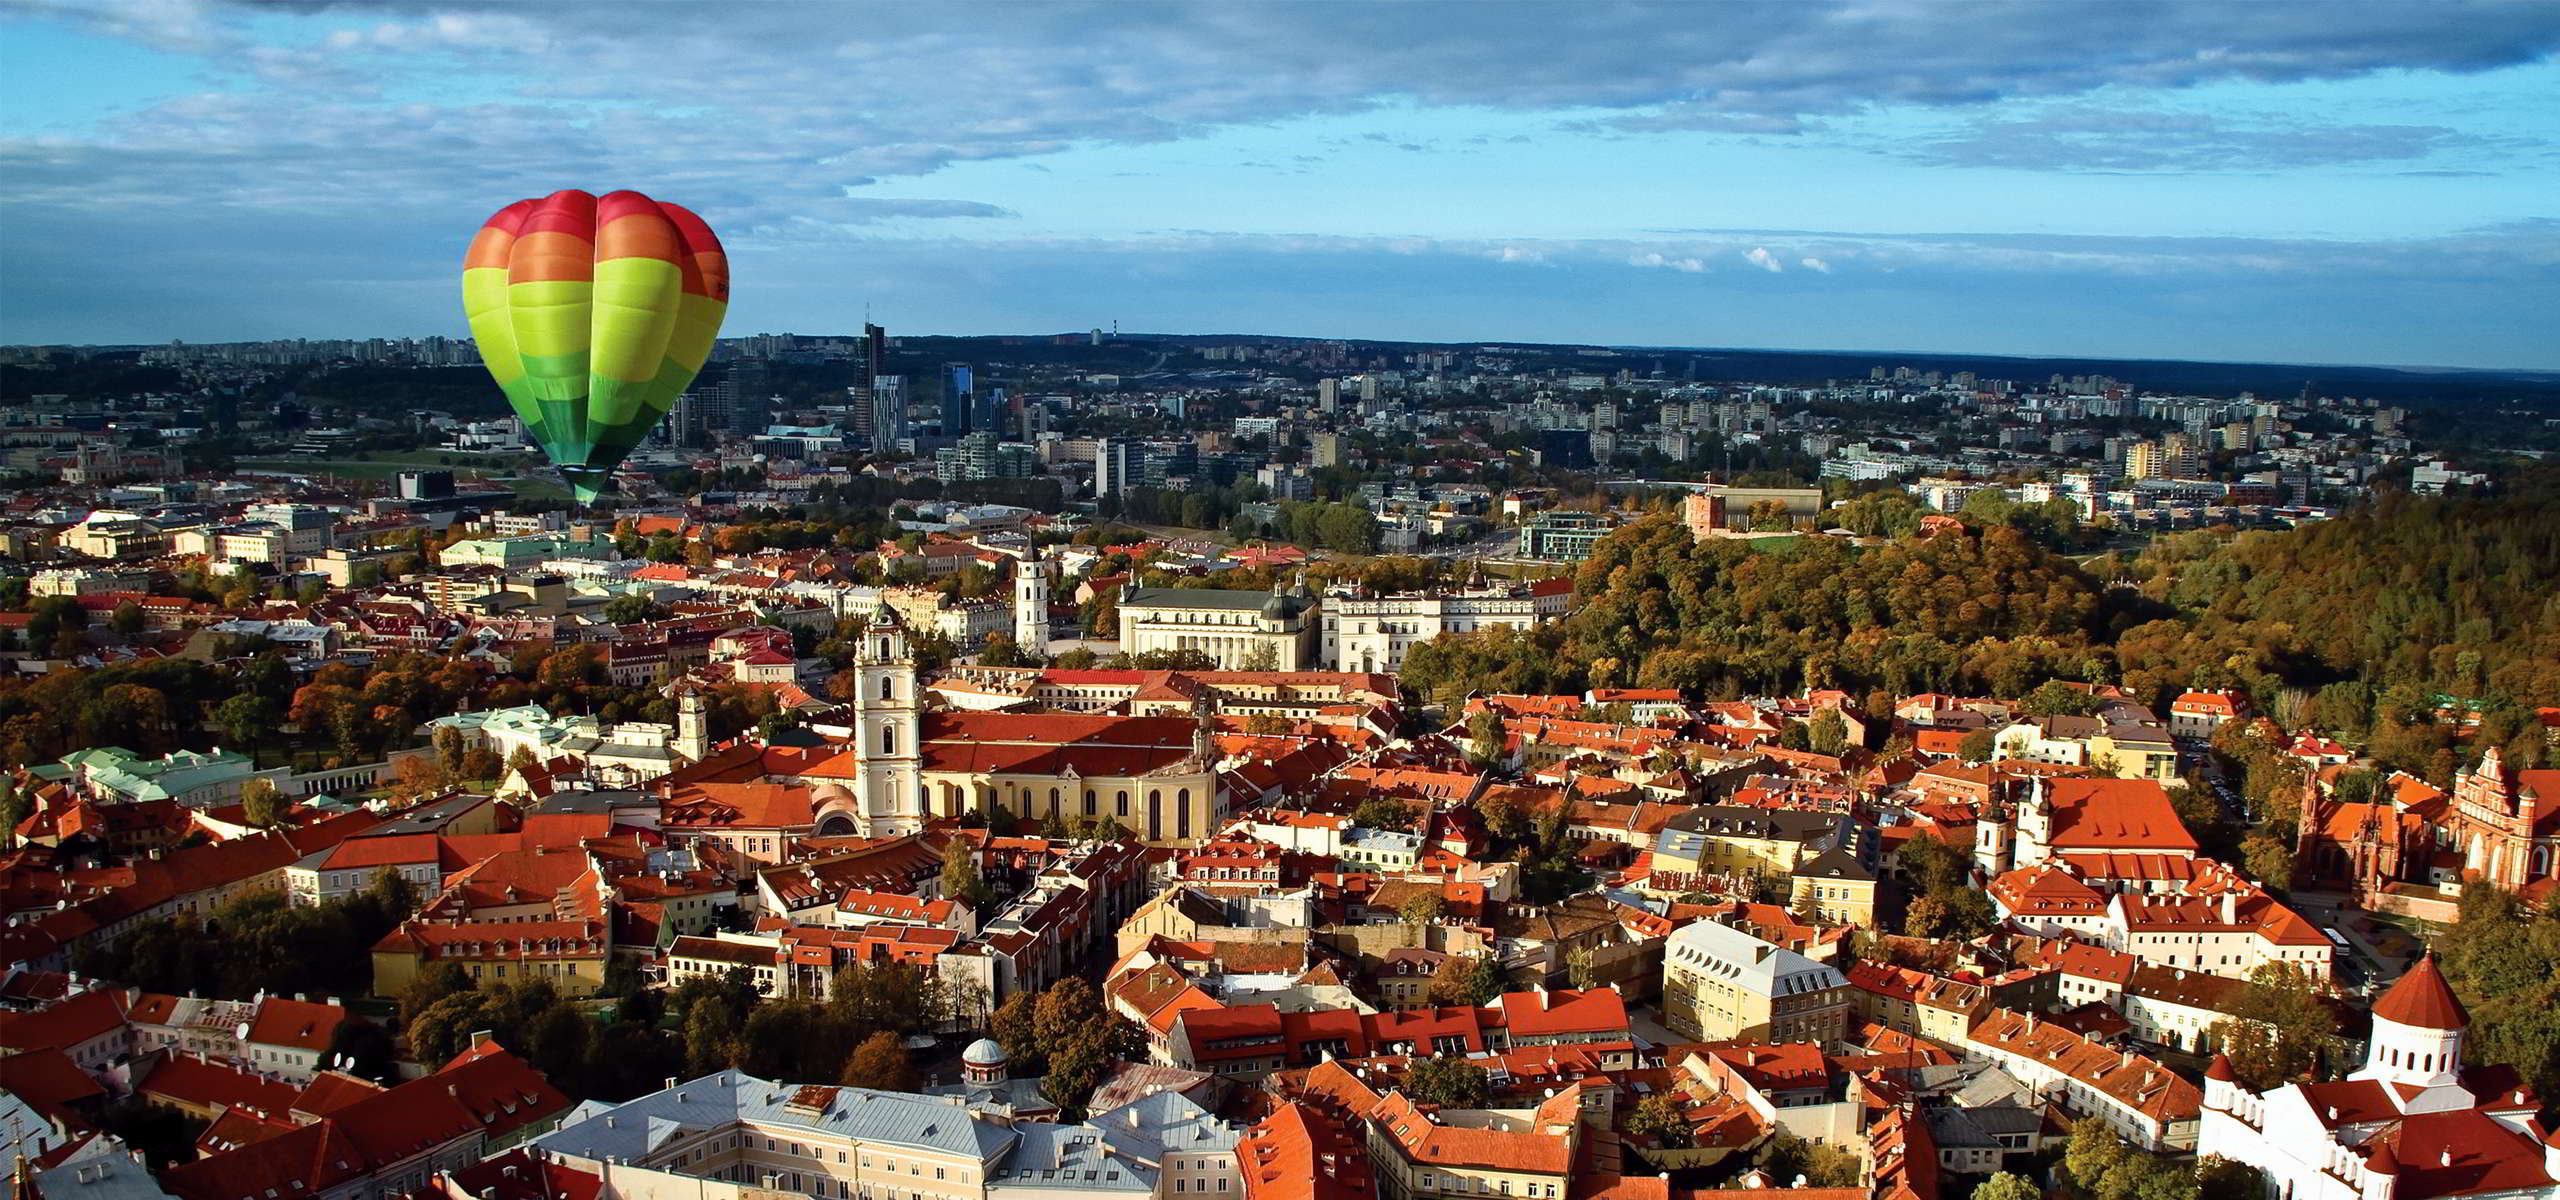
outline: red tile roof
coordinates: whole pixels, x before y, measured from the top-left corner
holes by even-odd
[[[2468,1027],[2467,1013],[2448,985],[2430,953],[2395,983],[2373,1007],[2372,1014],[2375,1018],[2413,1027],[2441,1030],[2460,1030]]]

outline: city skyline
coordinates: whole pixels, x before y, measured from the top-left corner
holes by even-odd
[[[463,333],[450,276],[475,222],[497,203],[562,187],[634,187],[691,203],[730,235],[739,285],[730,331],[859,329],[867,309],[907,334],[1029,333],[1118,323],[1131,331],[2515,368],[2556,366],[2543,314],[2559,306],[2558,6],[2046,6],[1167,6],[867,10],[858,24],[836,5],[650,6],[651,21],[608,26],[580,5],[345,4],[279,8],[161,0],[7,7],[0,342],[146,342]],[[667,69],[670,37],[694,71]]]

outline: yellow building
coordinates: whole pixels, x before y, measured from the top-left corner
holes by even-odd
[[[1691,890],[1701,875],[1783,876],[1792,874],[1802,864],[1845,840],[1842,814],[1708,804],[1675,816],[1654,840],[1650,889],[1675,892]]]
[[[583,997],[602,989],[612,950],[609,932],[601,921],[434,922],[413,920],[402,925],[373,947],[375,995],[397,996],[433,963],[453,962],[478,984],[546,980],[564,997]]]
[[[1853,1004],[1849,982],[1837,969],[1715,921],[1701,919],[1671,934],[1665,949],[1662,1009],[1665,1024],[1680,1035],[1706,1041],[1734,1040],[1819,1043],[1832,1048],[1846,1035]]]

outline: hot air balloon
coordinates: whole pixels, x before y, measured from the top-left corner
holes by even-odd
[[[629,190],[598,197],[566,189],[541,199],[523,199],[500,210],[483,225],[468,250],[463,271],[464,308],[483,361],[527,428],[583,504],[607,488],[617,465],[663,417],[697,374],[713,345],[727,305],[729,282],[725,254],[707,224],[691,211]]]

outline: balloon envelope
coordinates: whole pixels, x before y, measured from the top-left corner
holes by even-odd
[[[614,469],[671,408],[709,356],[727,305],[729,282],[725,254],[706,223],[682,207],[623,190],[599,198],[582,191],[566,190],[503,207],[484,224],[468,250],[463,273],[464,308],[483,361],[522,421],[582,502],[591,501],[609,485]]]

